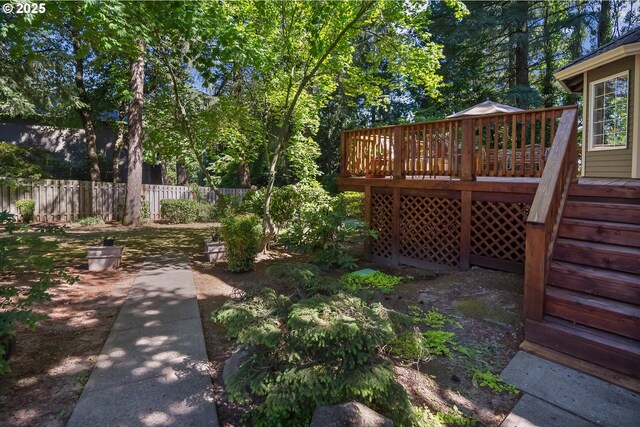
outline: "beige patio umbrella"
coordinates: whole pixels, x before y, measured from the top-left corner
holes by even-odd
[[[447,116],[447,119],[482,115],[486,115],[498,113],[507,113],[514,112],[523,111],[522,109],[515,107],[510,106],[488,100],[451,115]]]

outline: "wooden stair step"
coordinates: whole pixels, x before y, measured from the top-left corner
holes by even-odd
[[[640,342],[609,333],[578,325],[550,316],[545,316],[542,322],[527,320],[525,326],[525,337],[529,341],[554,350],[636,378],[640,378]]]
[[[600,199],[605,198],[607,199],[614,198],[622,200],[635,200],[640,199],[640,186],[636,185],[628,185],[621,183],[609,183],[601,185],[575,183],[570,186],[569,195],[571,197],[578,197]]]
[[[552,286],[546,286],[545,310],[546,314],[601,330],[606,331],[630,338],[640,340],[640,306],[635,305],[596,296]]]
[[[562,261],[635,274],[640,274],[640,248],[636,248],[609,244],[562,238],[557,238],[553,255],[554,260]]]
[[[573,218],[562,218],[560,225],[558,235],[560,237],[620,245],[640,247],[640,224],[633,224],[601,221]]]
[[[597,220],[613,222],[636,224],[640,224],[640,205],[636,204],[624,203],[593,202],[568,200],[563,211],[563,218],[577,218],[591,220]]]
[[[550,270],[548,284],[553,286],[626,302],[633,304],[640,305],[640,276],[632,274],[559,261],[552,261]]]

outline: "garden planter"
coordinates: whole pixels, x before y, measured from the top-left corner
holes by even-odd
[[[224,261],[226,258],[226,250],[223,242],[213,242],[210,240],[205,240],[205,253],[208,260],[210,262]]]
[[[114,269],[119,267],[124,246],[96,246],[92,247],[89,247],[87,257],[89,267],[89,271],[101,271],[109,269]]]

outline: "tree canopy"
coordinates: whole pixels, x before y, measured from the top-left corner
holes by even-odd
[[[118,130],[117,151],[132,146],[131,137],[141,138],[141,154],[148,163],[161,165],[166,182],[234,186],[267,186],[264,230],[273,230],[269,215],[270,196],[275,186],[316,179],[329,182],[339,165],[339,131],[348,128],[441,118],[488,98],[526,108],[579,102],[579,97],[563,92],[553,77],[554,70],[640,23],[640,7],[633,0],[517,1],[464,2],[456,0],[432,2],[393,0],[365,0],[342,2],[273,1],[193,2],[135,2],[115,1],[45,2],[45,13],[0,15],[0,114],[12,117],[33,117],[56,126],[84,127],[87,138],[87,169],[94,180],[118,178],[117,161],[112,172],[97,164],[94,127],[104,123]],[[132,66],[143,54],[144,62],[137,69],[144,72],[133,104]],[[140,110],[141,129],[128,136],[126,129],[134,107]]]

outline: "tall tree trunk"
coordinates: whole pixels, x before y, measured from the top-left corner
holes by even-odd
[[[516,35],[515,58],[515,79],[516,86],[529,86],[529,74],[528,53],[529,43],[528,20],[528,2],[524,1],[518,1],[515,3],[516,15]]]
[[[139,55],[131,65],[130,89],[133,94],[133,98],[130,103],[129,108],[129,115],[128,132],[129,138],[127,186],[126,201],[123,224],[136,226],[141,224],[142,169],[143,160],[142,155],[142,135],[143,125],[142,121],[143,105],[144,83],[145,43],[141,39],[137,43],[139,50]]]
[[[579,58],[582,54],[582,44],[584,36],[583,9],[584,5],[582,0],[577,0],[575,3],[575,12],[573,17],[573,29],[569,45],[569,50],[570,60],[572,61]],[[566,97],[566,105],[576,105],[579,99],[579,94],[571,92]]]
[[[168,174],[167,169],[167,164],[166,160],[162,159],[160,165],[161,165],[161,169],[162,185],[167,185],[169,182]]]
[[[184,186],[188,185],[188,172],[186,166],[182,160],[178,160],[176,164],[177,185]]]
[[[555,104],[554,95],[553,79],[554,63],[554,57],[555,49],[553,49],[553,45],[550,20],[550,9],[551,5],[548,3],[544,3],[542,7],[544,7],[543,22],[543,51],[545,67],[542,79],[541,91],[543,98],[545,108],[551,107]]]
[[[93,120],[93,113],[89,101],[84,82],[84,57],[80,52],[80,46],[79,35],[77,31],[71,29],[71,34],[73,50],[75,61],[75,85],[78,91],[78,95],[81,105],[76,109],[81,119],[85,133],[85,138],[87,146],[87,156],[91,182],[98,182],[101,180],[99,162],[97,152],[97,140]]]
[[[113,182],[116,183],[120,183],[120,159],[123,148],[125,144],[125,128],[126,124],[124,121],[124,111],[119,111],[118,131],[116,140],[114,146],[112,166]]]
[[[611,11],[611,2],[608,0],[601,0],[601,7],[598,16],[598,27],[597,32],[598,40],[598,46],[608,43],[611,39],[612,32]]]
[[[250,176],[250,169],[248,163],[244,162],[241,162],[238,167],[238,170],[239,184],[241,188],[249,188],[251,187]]]

